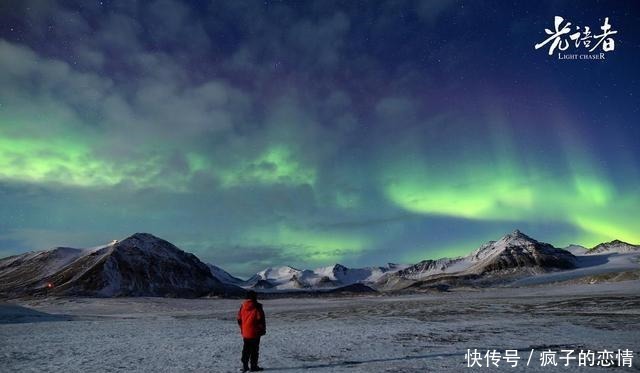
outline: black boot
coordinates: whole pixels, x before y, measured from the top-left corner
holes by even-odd
[[[257,354],[253,356],[252,355],[251,363],[251,367],[250,371],[254,372],[257,371],[263,371],[264,369],[258,366],[258,358]]]
[[[253,352],[255,353],[251,356],[250,362],[251,360],[251,370],[249,370],[253,372],[258,371],[263,371],[264,369],[258,366],[258,358],[259,354],[257,352]]]

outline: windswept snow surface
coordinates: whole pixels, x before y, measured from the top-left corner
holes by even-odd
[[[640,280],[613,283],[581,284],[492,289],[425,295],[316,299],[270,299],[262,301],[267,317],[267,333],[261,344],[261,365],[273,372],[468,372],[502,371],[552,372],[561,371],[612,372],[637,371],[640,367]],[[10,372],[239,372],[242,342],[234,318],[241,300],[144,298],[61,298],[23,301],[18,304],[49,315],[67,315],[72,321],[0,324],[0,370]],[[634,368],[570,367],[541,367],[539,357],[542,350],[580,349],[605,350],[629,349],[634,351]],[[521,359],[518,367],[512,368],[501,362],[500,368],[467,368],[464,353],[474,347],[480,351],[518,349]],[[531,348],[535,351],[529,367],[524,367]],[[24,309],[14,308],[7,313],[25,313]]]

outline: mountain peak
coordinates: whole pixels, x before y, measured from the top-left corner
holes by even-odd
[[[532,238],[528,236],[518,229],[516,229],[510,233],[505,236],[507,236],[515,238],[523,238],[530,239]]]
[[[640,245],[629,244],[629,243],[616,239],[615,240],[599,244],[592,248],[588,250],[588,254],[607,252],[616,252],[620,253],[633,252],[640,250]]]
[[[514,241],[516,241],[538,242],[538,241],[525,234],[521,231],[519,229],[515,229],[514,231],[507,234],[497,241],[495,242],[501,242],[508,243]]]
[[[618,239],[615,239],[605,244],[612,245],[630,245],[629,243],[622,241]]]
[[[635,246],[633,245],[628,243],[620,240],[619,239],[615,239],[613,240],[608,242],[604,242],[599,244],[592,248],[592,250],[598,248],[602,247],[621,246],[619,245],[628,246]]]
[[[341,264],[337,263],[333,266],[333,270],[336,271],[344,271],[348,270],[348,268]]]
[[[277,279],[288,278],[292,275],[300,273],[301,271],[291,266],[285,265],[286,266],[272,267],[268,267],[261,271],[255,275],[264,280],[273,279]]]
[[[154,255],[172,256],[179,255],[185,252],[169,242],[150,233],[136,233],[128,237],[119,241],[115,239],[110,245],[106,246],[117,252],[128,251],[132,250],[138,252],[154,253]]]
[[[135,239],[145,241],[154,241],[161,240],[160,238],[150,233],[141,232],[137,232],[126,238],[122,240],[122,241],[130,239]]]

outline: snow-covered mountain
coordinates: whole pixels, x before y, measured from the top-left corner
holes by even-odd
[[[635,245],[631,244],[618,240],[614,240],[609,242],[599,244],[592,248],[587,251],[587,254],[592,255],[592,254],[615,253],[629,253],[640,252],[640,245]]]
[[[556,248],[549,244],[540,242],[517,230],[495,241],[489,241],[465,257],[449,258],[443,258],[435,260],[426,260],[404,269],[380,278],[376,284],[378,289],[391,290],[405,288],[416,282],[441,278],[447,278],[458,282],[462,279],[491,275],[495,277],[508,272],[512,275],[519,272],[546,271],[550,270],[574,268],[575,264],[575,257],[570,252]]]
[[[435,260],[424,260],[418,263],[400,270],[395,273],[396,276],[408,279],[420,279],[431,275],[456,272],[468,267],[469,262],[462,257],[458,257],[456,258],[443,258]]]
[[[566,269],[575,267],[575,256],[564,250],[556,248],[547,243],[540,242],[526,235],[518,230],[506,235],[499,240],[494,242],[490,242],[482,246],[466,257],[473,264],[465,270],[468,272],[478,274],[499,270],[528,267],[536,267],[544,269]]]
[[[571,253],[576,256],[580,255],[584,255],[587,253],[588,249],[583,246],[575,244],[572,244],[568,246],[563,248],[565,250]]]
[[[0,260],[0,293],[11,295],[53,294],[58,295],[119,296],[169,296],[192,297],[210,294],[218,294],[241,293],[242,289],[224,283],[213,277],[208,266],[200,261],[195,255],[182,251],[172,244],[148,233],[137,233],[120,241],[114,241],[109,244],[87,249],[60,248],[10,257]]]
[[[640,247],[617,240],[601,244],[589,250],[575,244],[563,249],[558,249],[549,244],[537,241],[517,230],[495,241],[489,241],[466,256],[422,261],[412,265],[389,264],[381,267],[349,268],[340,264],[317,268],[300,270],[289,266],[271,267],[264,269],[245,281],[212,264],[205,264],[192,254],[187,253],[166,241],[147,233],[137,233],[120,241],[114,241],[106,245],[85,249],[58,247],[48,250],[28,253],[0,259],[0,297],[46,294],[57,295],[120,296],[173,296],[188,297],[206,295],[240,295],[247,289],[269,292],[299,291],[304,292],[348,289],[352,292],[367,290],[389,291],[447,286],[490,286],[509,283],[537,283],[535,279],[560,279],[573,278],[585,273],[592,275],[602,272],[640,270],[640,264],[637,259]]]
[[[340,264],[309,270],[302,270],[286,266],[268,268],[259,272],[240,286],[266,291],[273,291],[334,288],[354,284],[364,284],[380,290],[394,290],[401,289],[423,280],[447,276],[454,277],[496,275],[508,272],[512,274],[520,272],[526,273],[573,268],[575,264],[575,257],[569,252],[538,241],[517,230],[495,241],[491,241],[483,245],[465,257],[445,258],[434,260],[425,260],[413,265],[404,265],[390,264],[384,267],[348,268]]]
[[[305,289],[309,290],[318,289],[328,289],[342,287],[355,284],[373,284],[385,274],[394,272],[405,268],[406,266],[391,264],[381,267],[349,268],[340,264],[325,267],[321,267],[313,270],[306,269],[302,270],[287,266],[267,268],[257,273],[244,283],[242,287],[264,290],[292,290]]]

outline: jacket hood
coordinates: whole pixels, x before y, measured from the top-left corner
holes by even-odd
[[[251,300],[245,300],[243,304],[243,308],[248,311],[252,310],[257,308],[258,304],[258,302]]]

